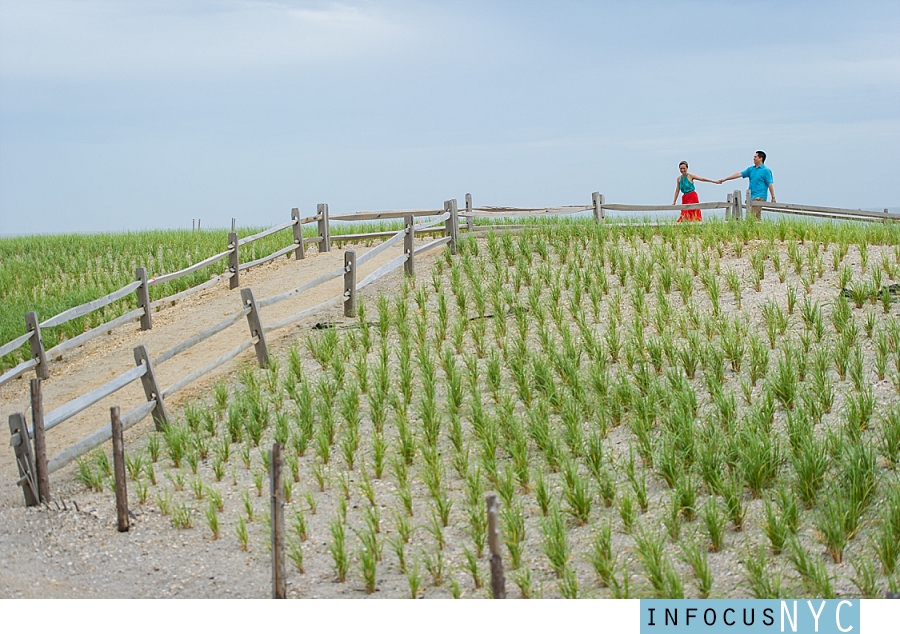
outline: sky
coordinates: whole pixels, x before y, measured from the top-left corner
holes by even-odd
[[[439,209],[445,200],[471,193],[476,205],[533,206],[589,204],[594,190],[612,203],[671,204],[680,159],[697,175],[718,179],[750,166],[754,150],[766,151],[779,202],[875,209],[900,206],[900,3],[671,1],[595,2],[414,2],[188,1],[0,0],[0,235],[189,228],[198,217],[204,227],[267,226],[289,221],[291,207],[312,216],[318,203],[328,203],[332,214],[363,210]],[[720,200],[747,181],[698,185],[701,200]]]

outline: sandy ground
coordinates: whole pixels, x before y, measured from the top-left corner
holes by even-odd
[[[130,533],[116,533],[113,493],[84,496],[84,487],[73,481],[74,463],[51,475],[52,506],[25,509],[12,449],[0,453],[0,597],[243,597],[266,598],[271,591],[267,553],[260,551],[235,557],[233,540],[200,539],[199,531],[173,531],[168,520],[150,511],[149,506],[133,508],[134,527]],[[50,363],[50,378],[43,383],[45,413],[121,374],[134,365],[133,348],[143,343],[152,358],[241,309],[240,291],[222,283],[177,303],[161,307],[153,315],[153,329],[141,333],[137,322],[117,328]],[[310,253],[305,260],[281,259],[241,274],[242,287],[251,287],[257,300],[293,289],[344,264],[344,250],[335,247],[330,253]],[[47,432],[49,457],[109,422],[109,407],[116,405],[125,413],[145,401],[139,380]],[[161,390],[249,338],[247,323],[243,319],[220,334],[155,368]],[[292,315],[342,293],[343,280],[337,279],[261,310],[264,325]],[[256,359],[252,348],[166,400],[166,407],[175,412],[184,402],[208,391],[213,383]],[[342,309],[332,307],[293,325],[267,335],[269,350],[275,355],[319,321],[342,321]],[[23,412],[30,422],[29,373],[0,389],[0,413],[5,421],[13,412]],[[392,247],[361,267],[358,281],[402,252],[401,245]],[[365,289],[365,295],[395,287],[403,269],[398,269]],[[139,441],[154,424],[149,417],[126,432],[126,447]],[[421,256],[428,261],[439,250]],[[368,249],[354,246],[359,255]]]

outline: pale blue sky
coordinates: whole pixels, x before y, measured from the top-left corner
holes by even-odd
[[[900,6],[896,3],[800,2],[253,2],[132,2],[0,0],[0,234],[188,227],[197,216],[208,226],[275,224],[287,220],[292,206],[312,215],[318,202],[328,202],[333,213],[365,209],[438,208],[444,200],[471,192],[477,204],[514,205],[589,204],[591,191],[602,191],[609,202],[671,203],[679,160],[689,160],[692,172],[715,179],[747,167],[756,148],[767,151],[779,201],[853,207],[900,206]],[[721,199],[740,182],[699,185],[701,200]]]

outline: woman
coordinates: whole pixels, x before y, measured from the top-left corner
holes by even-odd
[[[685,160],[679,163],[680,175],[677,180],[675,194],[673,200],[673,205],[677,204],[678,192],[682,192],[682,204],[699,203],[699,198],[694,186],[694,181],[717,183],[716,181],[698,176],[688,173],[688,164]],[[681,222],[685,220],[690,221],[702,221],[701,209],[684,209],[676,222]]]

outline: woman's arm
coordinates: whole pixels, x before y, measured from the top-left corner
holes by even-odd
[[[680,192],[680,176],[676,181],[676,185],[675,192],[672,205],[676,205],[677,203],[678,195]]]
[[[718,184],[718,181],[706,178],[691,174],[688,175],[692,182],[696,180],[696,181],[707,182],[711,183]]]
[[[718,184],[720,184],[727,181],[736,179],[742,177],[742,173],[738,172],[727,177],[714,181]]]

